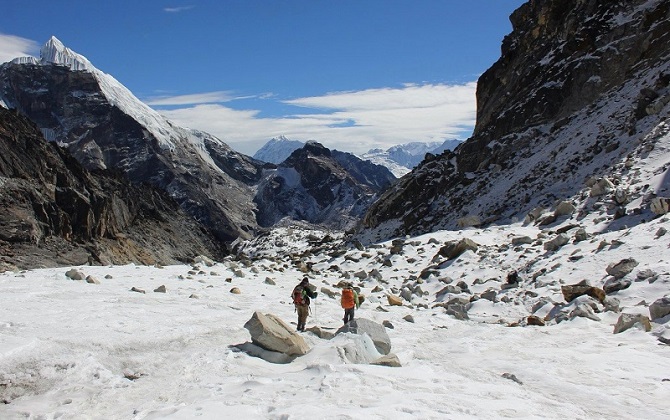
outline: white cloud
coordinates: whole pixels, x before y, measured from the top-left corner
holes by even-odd
[[[283,135],[296,140],[317,140],[330,148],[357,153],[362,153],[372,148],[386,148],[411,141],[438,141],[468,136],[474,126],[476,110],[476,81],[459,85],[433,84],[416,85],[412,84],[399,88],[383,88],[352,92],[337,92],[319,96],[288,100],[283,103],[316,111],[315,113],[300,113],[272,118],[260,118],[257,110],[239,111],[217,104],[202,105],[160,112],[179,124],[202,130],[215,135],[243,153],[252,154],[272,137]]]
[[[35,41],[11,35],[0,34],[0,63],[7,62],[19,57],[32,56],[37,56],[39,53],[39,44]]]
[[[163,106],[168,105],[187,105],[202,104],[223,102],[227,102],[239,98],[236,98],[226,91],[217,91],[213,92],[173,96],[160,96],[147,98],[144,102],[150,105],[159,105]]]
[[[186,6],[174,7],[167,7],[163,9],[165,12],[172,13],[177,13],[188,10],[192,9],[196,6],[190,5]]]

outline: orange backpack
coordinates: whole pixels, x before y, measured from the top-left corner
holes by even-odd
[[[342,294],[341,301],[342,308],[346,309],[353,308],[355,305],[354,291],[351,289],[346,288],[342,290]]]

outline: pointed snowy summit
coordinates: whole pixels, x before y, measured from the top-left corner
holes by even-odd
[[[95,68],[88,59],[81,55],[64,46],[62,42],[53,35],[40,50],[40,57],[42,64],[46,64],[50,63],[69,67],[72,71],[83,70],[91,71],[96,69]]]

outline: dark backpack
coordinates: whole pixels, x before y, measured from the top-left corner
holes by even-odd
[[[293,303],[296,305],[302,306],[308,304],[303,292],[303,287],[299,285],[293,289],[292,297],[293,299]]]

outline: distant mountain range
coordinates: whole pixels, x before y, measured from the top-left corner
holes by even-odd
[[[366,160],[378,165],[384,166],[390,170],[395,177],[400,177],[408,173],[422,161],[427,153],[435,155],[440,154],[446,150],[452,150],[462,142],[459,140],[447,140],[443,142],[412,142],[394,146],[386,150],[380,149],[371,149],[366,153],[358,156],[362,159]],[[279,164],[289,157],[294,151],[303,147],[305,143],[300,141],[291,140],[284,136],[280,136],[272,139],[254,154],[253,158],[261,161]]]

